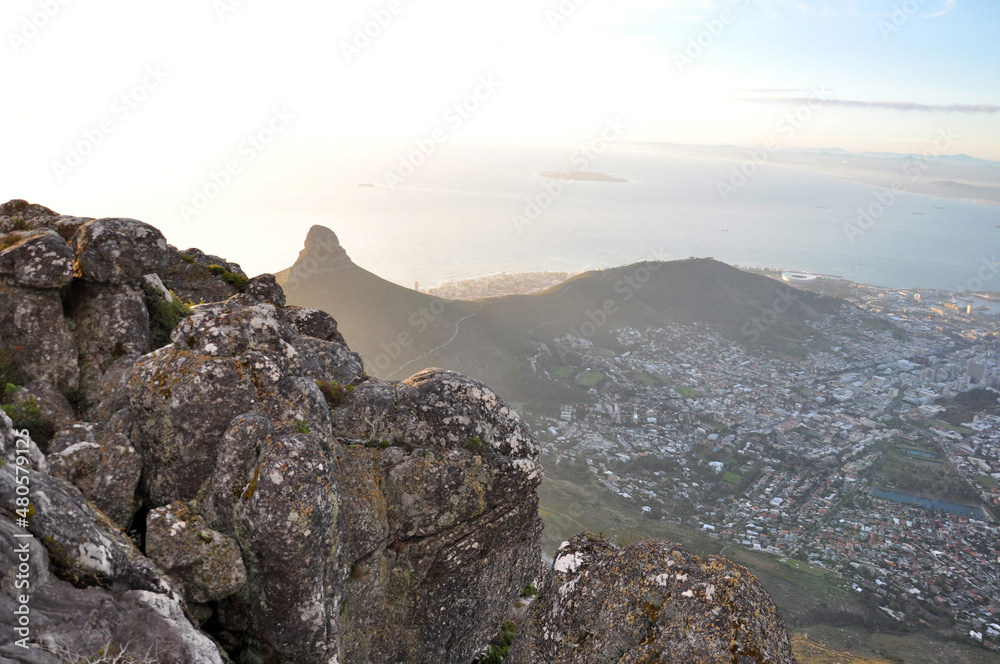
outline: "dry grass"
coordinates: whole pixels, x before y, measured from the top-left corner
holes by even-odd
[[[93,653],[87,654],[72,651],[64,646],[58,644],[47,647],[47,651],[60,657],[61,664],[156,664],[159,660],[153,651],[152,647],[144,654],[130,652],[128,644],[121,646],[108,641],[105,645]]]

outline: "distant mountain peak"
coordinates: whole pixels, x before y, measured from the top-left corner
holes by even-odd
[[[331,245],[340,246],[339,239],[333,230],[321,225],[313,225],[308,232],[305,242],[305,248],[307,249],[311,246],[327,246]]]
[[[353,263],[341,245],[337,236],[331,229],[321,225],[313,225],[308,232],[303,247],[295,263],[289,271],[289,278],[293,287],[302,279],[315,274],[328,273],[336,271]]]

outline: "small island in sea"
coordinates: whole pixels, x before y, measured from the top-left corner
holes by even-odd
[[[563,171],[542,171],[537,173],[541,177],[564,180],[587,181],[612,182],[627,182],[627,179],[617,178],[604,173],[587,171],[571,170]]]

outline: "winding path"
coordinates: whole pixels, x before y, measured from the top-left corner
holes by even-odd
[[[401,365],[391,373],[386,376],[386,380],[388,380],[407,366],[424,358],[446,347],[456,339],[459,333],[459,327],[461,322],[476,315],[476,313],[466,315],[457,321],[456,320],[454,333],[448,341],[437,347],[428,351],[421,355]]]

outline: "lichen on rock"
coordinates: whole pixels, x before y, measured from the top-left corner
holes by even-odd
[[[659,540],[647,540],[623,548],[599,536],[579,535],[564,543],[555,557],[551,580],[529,612],[529,618],[507,661],[511,664],[587,664],[601,662],[639,663],[696,662],[707,664],[790,664],[795,662],[785,626],[768,593],[746,569],[716,555],[703,558],[690,554],[679,545]]]

